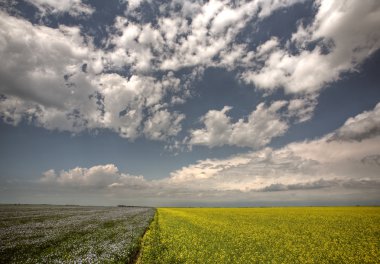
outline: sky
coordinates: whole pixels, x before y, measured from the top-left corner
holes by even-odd
[[[376,0],[357,1],[353,0],[256,0],[250,1],[202,0],[111,0],[107,1],[93,0],[4,0],[0,5],[0,203],[47,203],[52,204],[182,206],[281,206],[304,205],[380,205],[380,2]]]

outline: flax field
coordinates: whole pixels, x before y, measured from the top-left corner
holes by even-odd
[[[138,207],[95,207],[35,205],[0,205],[0,263],[128,263],[132,263],[136,257],[140,246],[141,238],[152,219],[155,213],[155,209]]]

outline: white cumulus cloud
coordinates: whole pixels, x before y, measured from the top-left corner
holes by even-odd
[[[103,51],[96,48],[82,36],[79,27],[73,27],[61,26],[55,29],[44,26],[34,25],[27,21],[13,17],[1,11],[0,16],[0,55],[7,63],[0,64],[0,95],[0,116],[5,122],[16,125],[24,119],[31,123],[51,130],[68,131],[74,133],[89,130],[106,128],[115,131],[121,136],[132,140],[141,136],[146,132],[147,137],[158,140],[173,136],[181,130],[180,123],[184,116],[175,112],[171,112],[167,109],[162,109],[169,121],[175,121],[173,126],[160,124],[160,136],[152,136],[148,129],[144,129],[145,120],[149,117],[143,112],[158,106],[162,107],[163,98],[167,92],[176,92],[180,82],[171,72],[158,78],[140,75],[122,76],[116,73],[104,73],[103,69],[111,67],[107,62],[107,54]]]
[[[234,123],[227,114],[233,107],[226,106],[221,110],[210,110],[200,119],[205,128],[196,129],[190,131],[190,138],[188,143],[191,145],[202,145],[210,147],[229,145],[243,147],[248,147],[256,149],[264,146],[271,142],[273,138],[281,136],[288,130],[291,119],[295,122],[304,122],[310,119],[316,104],[315,97],[307,97],[303,98],[296,98],[289,101],[282,100],[273,102],[269,105],[262,103],[258,104],[255,110],[250,113],[247,118],[242,118]]]
[[[64,187],[81,187],[102,189],[103,188],[123,187],[127,188],[136,189],[144,188],[148,185],[143,176],[137,176],[119,172],[118,168],[113,164],[108,164],[106,165],[99,165],[88,168],[77,167],[69,170],[64,170],[57,172],[53,170],[49,170],[43,173],[43,175],[40,180],[42,183],[49,184],[58,184]]]
[[[356,71],[362,62],[380,48],[380,3],[375,0],[362,2],[353,0],[335,1],[319,0],[315,2],[317,12],[311,25],[305,27],[301,24],[288,43],[296,46],[297,52],[278,46],[274,39],[265,43],[257,49],[257,54],[264,57],[265,61],[262,67],[255,65],[256,69],[246,70],[242,77],[248,83],[252,82],[257,87],[263,89],[273,89],[283,87],[286,92],[293,93],[315,92],[323,88],[329,83],[339,80],[342,73]],[[315,47],[311,50],[304,48],[313,43],[317,43]]]

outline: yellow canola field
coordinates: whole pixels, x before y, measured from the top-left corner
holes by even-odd
[[[380,207],[301,207],[283,208],[159,208],[149,229],[143,239],[142,249],[138,260],[139,264],[152,263],[218,263],[312,263],[380,263]]]

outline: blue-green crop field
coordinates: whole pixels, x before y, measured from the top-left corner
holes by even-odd
[[[133,207],[97,207],[32,205],[1,205],[0,210],[0,263],[137,263],[141,264],[192,263],[248,263],[380,263],[380,207],[305,207],[271,208],[155,208]]]
[[[154,215],[155,209],[151,208],[131,207],[99,207],[32,205],[0,205],[0,263],[129,263],[133,261],[139,249],[141,238]]]

